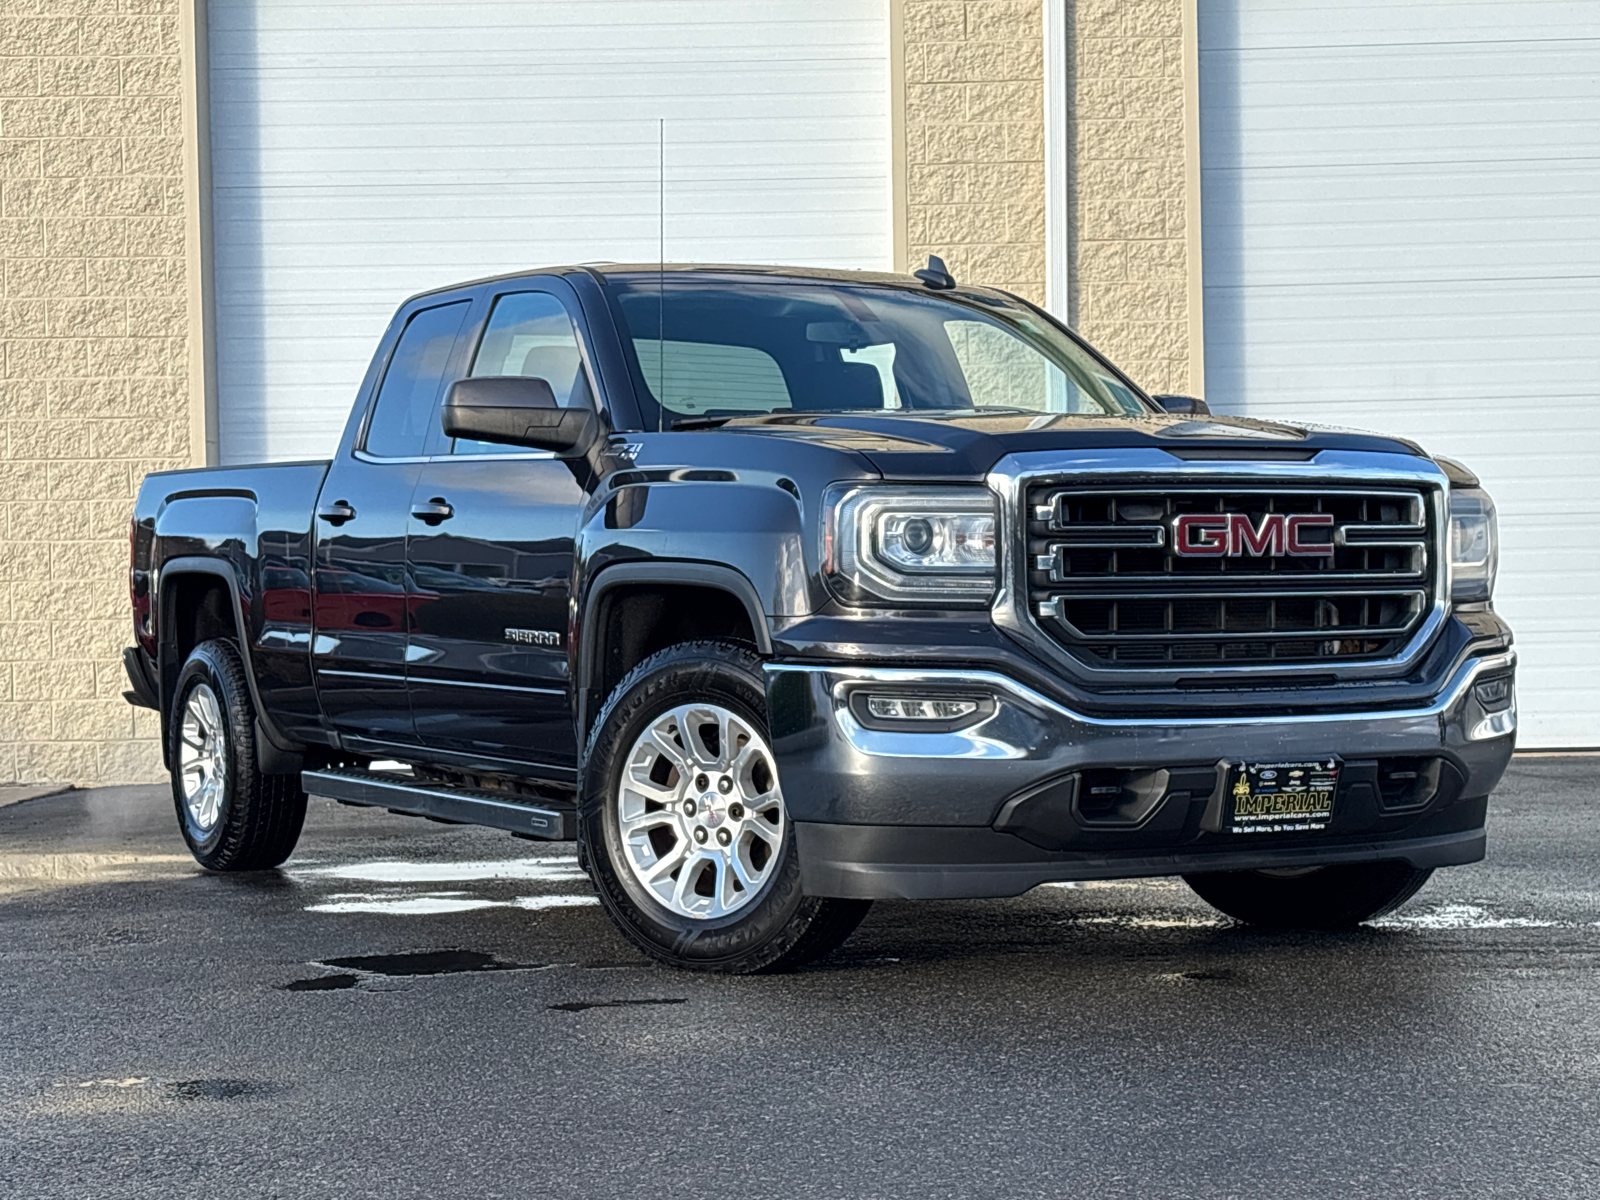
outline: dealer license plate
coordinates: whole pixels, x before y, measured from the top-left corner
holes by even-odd
[[[1265,833],[1307,833],[1325,831],[1331,817],[1340,764],[1336,758],[1307,762],[1249,763],[1237,771],[1232,784],[1230,830],[1236,834]]]

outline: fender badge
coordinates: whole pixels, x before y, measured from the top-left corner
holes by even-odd
[[[559,647],[561,643],[561,634],[551,631],[515,628],[505,628],[503,632],[506,641],[549,647]]]

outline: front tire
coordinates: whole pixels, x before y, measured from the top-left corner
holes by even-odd
[[[769,743],[760,659],[744,647],[702,640],[671,647],[642,662],[613,692],[599,717],[590,743],[579,818],[585,856],[603,905],[626,938],[656,961],[682,968],[736,974],[787,971],[840,946],[866,914],[871,902],[805,897],[794,840]]]
[[[172,786],[180,830],[197,863],[215,873],[260,870],[277,866],[291,855],[303,825],[307,802],[298,775],[266,775],[257,770],[256,715],[242,661],[232,643],[213,639],[196,646],[180,672],[169,727]]]
[[[1305,871],[1246,871],[1185,875],[1185,882],[1207,903],[1239,921],[1270,928],[1329,930],[1348,929],[1392,911],[1411,898],[1429,880],[1432,870],[1414,868],[1402,860],[1315,868]]]

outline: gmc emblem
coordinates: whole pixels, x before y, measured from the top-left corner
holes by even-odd
[[[1336,523],[1333,514],[1264,514],[1258,525],[1245,513],[1180,514],[1174,521],[1174,547],[1177,554],[1183,556],[1239,557],[1248,554],[1252,556],[1330,556],[1335,552],[1332,543],[1310,543],[1303,540],[1303,531],[1312,528],[1330,528]]]

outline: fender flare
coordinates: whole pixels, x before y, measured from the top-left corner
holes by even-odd
[[[728,566],[687,560],[650,560],[610,564],[598,571],[585,590],[575,671],[575,719],[581,751],[588,727],[588,704],[598,649],[595,643],[596,611],[605,594],[619,586],[635,584],[688,585],[713,588],[731,594],[743,605],[755,634],[758,653],[769,658],[773,653],[770,630],[757,589],[744,574]]]
[[[156,679],[163,733],[162,742],[163,759],[166,763],[171,752],[167,727],[171,702],[170,689],[183,663],[167,661],[172,642],[170,635],[172,599],[166,582],[172,577],[206,575],[224,580],[229,593],[239,652],[243,661],[248,688],[256,714],[258,764],[264,774],[297,773],[300,769],[299,757],[304,748],[281,732],[265,709],[259,690],[237,574],[232,564],[222,560],[200,556],[180,556],[163,562],[155,574],[155,603],[158,615],[158,653]]]

